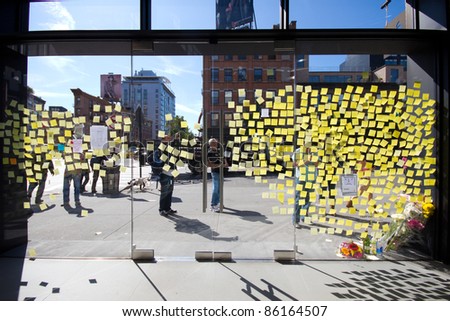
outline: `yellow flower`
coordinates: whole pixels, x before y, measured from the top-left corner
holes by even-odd
[[[422,211],[425,218],[427,218],[434,213],[435,208],[433,204],[431,203],[424,203],[422,206]]]
[[[349,256],[351,254],[349,249],[347,248],[342,248],[341,251],[344,256]]]

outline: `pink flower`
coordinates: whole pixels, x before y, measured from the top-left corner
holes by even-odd
[[[419,231],[424,229],[425,225],[420,221],[416,219],[409,219],[407,223],[408,228],[415,230],[419,230]]]

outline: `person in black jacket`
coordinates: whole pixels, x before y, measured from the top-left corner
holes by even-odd
[[[90,163],[90,165],[93,172],[93,179],[91,188],[91,192],[94,194],[98,193],[97,192],[96,189],[96,185],[98,180],[100,169],[100,168],[103,164],[108,158],[105,156],[95,156],[95,155],[91,158]],[[98,164],[98,166],[95,165]]]
[[[172,202],[172,196],[174,188],[174,177],[172,172],[177,166],[169,161],[172,155],[169,153],[165,153],[168,161],[166,163],[171,167],[167,169],[163,169],[159,176],[160,178],[160,184],[161,188],[159,205],[159,209],[160,215],[166,216],[170,214],[175,214],[178,212],[171,208]],[[162,144],[169,146],[173,141],[171,136],[166,135],[162,140]],[[159,157],[156,161],[160,161]]]

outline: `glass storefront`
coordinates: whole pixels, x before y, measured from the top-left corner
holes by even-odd
[[[436,87],[418,76],[410,83],[407,76],[410,57],[402,52],[310,55],[287,42],[259,53],[230,49],[203,55],[188,50],[186,55],[155,55],[134,51],[130,40],[128,54],[121,56],[44,56],[28,58],[28,102],[21,107],[23,125],[24,168],[28,182],[38,182],[52,160],[56,175],[48,175],[43,204],[24,203],[35,212],[29,219],[29,247],[35,255],[45,257],[132,257],[135,250],[151,252],[158,258],[193,258],[200,252],[229,253],[233,259],[273,259],[277,254],[303,259],[339,259],[366,250],[369,258],[380,259],[380,248],[391,247],[386,256],[399,254],[395,251],[409,231],[421,233],[429,217],[425,206],[434,202],[437,170]],[[108,9],[122,12],[122,18],[78,20],[79,8],[86,10],[86,3],[64,2],[32,2],[30,10],[30,30],[61,30],[138,29],[139,1],[127,2],[114,1]],[[387,10],[378,4],[358,10],[365,26],[350,16],[340,16],[333,2],[317,11],[306,1],[294,1],[290,6],[291,27],[299,29],[332,28],[383,28],[406,8],[399,2],[390,3]],[[220,22],[219,7],[212,1],[204,8],[203,1],[152,1],[152,30],[215,29]],[[279,22],[279,1],[244,1],[232,29],[273,29]],[[82,206],[69,205],[62,216],[64,173],[67,168],[76,172],[90,171],[90,179],[80,197]],[[218,139],[221,168],[219,172],[220,204],[213,204],[213,170],[207,163],[210,138]],[[161,215],[160,195],[166,188],[161,171],[168,172],[173,179],[172,213]],[[54,18],[58,12],[71,17],[69,26],[61,26]],[[424,241],[416,237],[411,247],[416,256]],[[106,158],[100,165],[90,165],[91,158]],[[4,126],[15,126],[14,112]],[[98,174],[97,194],[92,183],[94,173]],[[89,5],[93,12],[102,11],[90,0]],[[252,6],[254,10],[245,11],[244,3]],[[338,8],[348,15],[355,11]]]

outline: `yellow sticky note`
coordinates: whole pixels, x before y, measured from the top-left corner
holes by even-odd
[[[284,202],[284,197],[285,197],[284,193],[277,193],[277,198],[279,202],[283,204]]]

